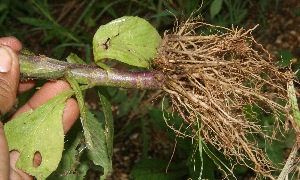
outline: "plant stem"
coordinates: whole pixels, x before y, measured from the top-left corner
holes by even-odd
[[[62,79],[65,77],[70,77],[76,79],[77,83],[89,85],[90,87],[97,86],[109,86],[126,88],[147,89],[161,89],[167,77],[161,72],[157,71],[137,72],[123,71],[111,68],[107,71],[97,66],[85,65],[67,62],[54,59],[41,55],[40,56],[20,54],[19,56],[21,77],[23,79],[47,79],[51,80],[56,79]]]

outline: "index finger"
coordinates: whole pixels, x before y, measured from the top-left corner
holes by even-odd
[[[12,50],[17,52],[21,50],[22,49],[22,45],[20,41],[17,38],[13,37],[3,37],[1,38],[0,39],[0,44],[2,44],[10,47]]]

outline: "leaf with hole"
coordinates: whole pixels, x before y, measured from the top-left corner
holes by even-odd
[[[58,95],[44,104],[32,111],[28,111],[22,114],[5,124],[4,128],[6,137],[8,142],[9,150],[16,150],[21,154],[16,162],[16,166],[29,174],[34,176],[38,179],[44,179],[47,177],[57,168],[62,156],[62,152],[64,147],[64,134],[62,122],[62,116],[65,105],[65,101],[73,94],[73,91],[69,90]],[[42,161],[40,165],[36,167],[33,164],[34,156],[37,152],[42,156]]]
[[[161,41],[161,38],[156,29],[147,21],[143,19],[138,17],[125,16],[112,21],[105,25],[100,26],[95,35],[93,39],[93,49],[95,62],[98,64],[101,64],[103,59],[109,58],[110,59],[114,59],[130,65],[139,67],[148,68],[150,67],[150,61],[157,56],[157,51]]]

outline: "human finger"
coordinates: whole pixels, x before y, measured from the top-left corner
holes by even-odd
[[[22,49],[22,45],[20,41],[17,38],[13,37],[1,37],[0,40],[0,44],[7,46],[9,46],[12,50],[17,52],[21,50]]]
[[[20,81],[18,89],[17,94],[21,94],[29,90],[34,87],[35,83],[35,81],[33,80],[28,80],[24,81]]]
[[[19,65],[18,58],[16,54],[12,49],[7,46],[3,45],[0,44],[0,110],[2,114],[4,114],[9,111],[12,107],[16,99],[17,89],[18,89],[19,77]]]

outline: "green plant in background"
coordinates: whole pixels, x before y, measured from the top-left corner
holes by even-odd
[[[194,12],[196,8],[201,6],[201,12],[199,9],[198,14],[201,14],[213,1],[206,1],[202,4],[202,0],[188,1],[188,2],[181,0],[172,2],[168,1],[160,0],[156,3],[144,0],[138,1],[118,0],[113,2],[106,0],[99,2],[95,0],[86,1],[82,2],[78,1],[68,2],[65,4],[58,4],[55,6],[61,6],[65,5],[65,12],[60,13],[58,18],[52,13],[53,5],[46,1],[26,0],[25,2],[21,2],[9,0],[4,0],[1,4],[0,10],[1,12],[1,23],[7,25],[2,27],[1,31],[1,35],[15,35],[19,38],[26,36],[25,31],[18,35],[12,33],[7,27],[13,25],[13,21],[18,21],[22,23],[30,25],[30,32],[39,35],[37,32],[45,32],[42,36],[41,44],[50,43],[57,39],[61,44],[52,50],[57,54],[57,58],[61,57],[66,47],[82,47],[86,49],[87,54],[92,54],[88,51],[91,47],[86,47],[92,41],[92,36],[87,33],[86,29],[92,29],[97,27],[96,22],[100,22],[103,16],[110,17],[104,23],[124,15],[138,15],[150,20],[153,25],[158,29],[164,29],[168,26],[173,25],[174,16],[184,19]],[[117,11],[119,6],[125,7],[125,11]],[[80,15],[72,14],[73,12],[80,11]],[[71,11],[72,7],[76,9]],[[14,29],[18,27],[10,27]]]
[[[247,0],[243,1],[239,0],[215,0],[211,3],[210,8],[210,16],[213,23],[217,25],[224,26],[236,25],[241,24],[242,21],[246,18],[248,11],[247,7],[249,6],[249,1]],[[227,12],[224,16],[222,10]]]
[[[41,42],[45,44],[58,40],[61,43],[53,49],[57,57],[61,57],[65,52],[66,48],[83,48],[85,52],[85,60],[88,65],[91,60],[92,49],[90,43],[92,39],[91,32],[87,33],[87,29],[95,27],[102,18],[109,17],[105,22],[120,17],[120,15],[138,15],[146,18],[159,29],[165,29],[173,24],[174,15],[180,19],[186,19],[182,14],[189,15],[200,5],[201,1],[165,1],[161,0],[156,3],[149,1],[130,1],[122,0],[110,2],[105,0],[100,2],[94,0],[82,2],[82,9],[79,17],[75,22],[67,23],[59,21],[52,13],[50,4],[46,1],[40,1],[30,0],[28,4],[22,5],[24,2],[14,3],[6,0],[10,6],[3,4],[0,8],[1,16],[0,21],[7,24],[12,13],[11,10],[22,9],[13,16],[21,22],[32,26],[31,32],[45,32]],[[127,98],[125,90],[109,89],[108,93],[103,89],[97,89],[102,105],[104,112],[92,111],[98,119],[104,120],[100,122],[83,106],[83,99],[80,91],[85,90],[87,86],[80,86],[69,77],[69,81],[72,85],[73,91],[79,101],[81,107],[82,123],[86,130],[83,135],[81,131],[81,125],[77,123],[74,128],[67,136],[68,141],[65,145],[65,149],[58,169],[48,178],[61,178],[62,174],[70,178],[83,177],[90,168],[103,172],[103,169],[96,166],[90,165],[89,159],[96,160],[92,163],[104,167],[104,173],[111,171],[111,147],[113,130],[104,128],[109,124],[112,125],[111,111],[109,109],[109,104],[108,99],[121,103],[119,117],[127,117],[131,108],[137,108],[133,102],[140,102],[143,96],[140,97],[137,90],[133,91],[132,99]],[[218,167],[215,164],[226,168],[226,163],[230,164],[219,151],[210,146],[206,148],[203,157],[199,157],[199,152],[194,152],[195,149],[189,140],[178,138],[174,132],[168,132],[168,138],[177,140],[177,147],[176,151],[187,156],[180,165],[176,166],[172,161],[169,165],[169,159],[172,155],[162,160],[145,158],[132,169],[131,175],[137,179],[146,177],[153,178],[157,177],[161,178],[172,179],[175,177],[180,177],[184,178],[189,177],[198,178],[200,173],[200,167],[204,168],[202,174],[202,178],[215,179]],[[226,26],[239,25],[247,15],[247,6],[251,2],[249,1],[212,0],[203,2],[201,10],[196,13],[209,12],[206,18],[219,25]],[[155,121],[151,127],[156,129],[159,127],[164,131],[169,128],[163,123],[162,117],[166,116],[174,121],[181,122],[180,118],[170,116],[163,111],[156,109],[150,109],[150,117]],[[280,146],[290,147],[292,146],[279,143],[272,143],[271,146],[264,147],[263,138],[261,141],[261,148],[265,149],[270,154],[270,158],[276,162],[283,157],[275,155],[284,151]],[[102,56],[106,53],[105,58],[116,58],[114,53],[104,51],[106,46],[114,47],[114,41],[110,39],[118,36],[118,32],[115,36],[107,35],[100,42]],[[137,54],[132,53],[124,56],[135,57],[133,61],[124,59],[120,61],[140,67],[148,67],[150,62],[145,58]],[[118,132],[117,137],[124,136],[133,129],[141,126],[132,123],[126,127],[124,132]],[[83,64],[85,63],[76,56],[69,56],[68,61]],[[272,121],[268,117],[260,116],[264,125],[272,125]],[[239,167],[234,170],[234,174],[244,173],[248,170],[243,167]],[[116,50],[119,45],[123,45],[124,37],[116,40]],[[82,140],[84,136],[88,142],[88,151],[84,151],[85,145]],[[103,67],[109,72],[110,69],[102,62],[98,61],[101,67]],[[133,49],[128,46],[122,46],[123,52]],[[120,12],[118,7],[126,7],[126,12]],[[144,156],[147,156],[147,145],[144,145]],[[169,168],[169,172],[166,176],[165,169],[167,165]],[[104,134],[106,139],[97,139]],[[94,129],[94,127],[105,127],[102,129]],[[262,113],[259,109],[255,113]],[[129,36],[125,35],[126,42]],[[122,27],[124,25],[120,24],[116,26]],[[148,142],[145,137],[143,142]],[[169,10],[164,10],[165,6]],[[35,18],[38,13],[39,18]],[[290,135],[292,140],[294,135]],[[78,165],[78,160],[82,163]],[[149,172],[149,167],[153,170]],[[35,148],[32,152],[36,152]],[[201,166],[203,162],[205,166]]]
[[[86,60],[90,62],[91,56],[91,48],[90,43],[92,39],[79,25],[83,23],[86,24],[86,27],[91,27],[91,23],[88,22],[90,18],[88,13],[93,3],[88,3],[80,17],[70,25],[67,27],[61,25],[61,19],[55,19],[51,11],[51,7],[46,0],[39,1],[33,0],[28,0],[24,2],[18,1],[5,0],[1,5],[5,7],[3,10],[6,15],[4,22],[7,25],[3,27],[1,36],[13,35],[17,37],[22,40],[23,37],[30,36],[29,33],[36,37],[42,37],[40,40],[40,45],[44,45],[53,43],[54,41],[58,41],[57,46],[53,47],[53,52],[57,58],[61,58],[65,51],[67,47],[83,48],[86,52]],[[20,33],[16,34],[11,34],[10,28],[19,28],[17,27],[6,28],[7,26],[14,25],[13,21],[18,21],[22,23],[27,24],[31,27],[29,31],[24,31]],[[67,14],[61,14],[62,18],[66,18]],[[43,32],[41,36],[40,32]]]
[[[92,40],[92,35],[97,27],[97,23],[101,22],[104,24],[112,20],[125,15],[137,15],[149,20],[153,24],[155,28],[162,31],[173,25],[175,15],[180,20],[184,20],[198,8],[201,7],[197,13],[201,15],[204,12],[209,8],[217,10],[215,13],[211,12],[211,17],[204,17],[207,19],[217,20],[223,25],[237,24],[242,18],[242,12],[246,11],[245,2],[241,1],[229,2],[221,0],[223,7],[216,7],[216,1],[209,0],[202,2],[201,0],[189,1],[177,0],[179,1],[168,1],[160,0],[156,3],[151,1],[143,0],[138,1],[134,0],[118,0],[112,2],[108,0],[100,1],[95,0],[83,1],[76,1],[54,4],[59,7],[64,6],[64,10],[58,14],[53,12],[53,8],[54,3],[50,3],[45,0],[38,1],[34,0],[19,1],[5,0],[0,3],[0,10],[1,14],[0,21],[4,26],[0,27],[1,29],[0,35],[3,36],[13,35],[22,40],[25,37],[40,38],[37,40],[41,47],[48,47],[52,44],[56,44],[50,48],[52,52],[47,52],[47,54],[53,54],[57,59],[68,54],[65,50],[83,51],[85,61],[90,64],[92,56],[92,51],[90,43]],[[28,25],[20,32],[19,28],[15,26],[15,21]],[[230,15],[223,18],[221,10]],[[30,42],[24,44],[32,50]],[[122,7],[122,11],[118,10],[118,7]]]

